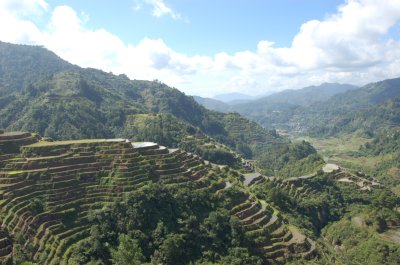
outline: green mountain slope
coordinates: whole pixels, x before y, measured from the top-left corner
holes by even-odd
[[[314,104],[297,112],[291,119],[292,125],[297,125],[296,129],[303,135],[312,137],[306,139],[314,143],[326,160],[341,166],[365,172],[377,178],[385,184],[391,187],[394,192],[399,193],[399,164],[398,133],[400,126],[400,79],[390,79],[368,85],[360,89],[355,90],[333,97],[330,102]]]
[[[285,216],[272,205],[253,196],[240,173],[227,167],[222,167],[205,162],[198,156],[176,149],[169,149],[154,143],[132,143],[123,139],[94,139],[47,142],[28,133],[0,133],[0,141],[21,146],[20,152],[0,156],[0,220],[2,225],[0,229],[0,262],[6,264],[20,264],[24,261],[33,261],[44,265],[63,264],[260,264],[302,258],[309,259],[315,256],[317,249],[316,243],[287,221]],[[0,151],[4,153],[6,147],[2,145]]]
[[[41,80],[61,71],[76,69],[77,67],[62,60],[56,55],[43,48],[25,45],[20,45],[5,43],[0,41],[0,96],[6,95],[11,92],[19,91],[33,82]]]
[[[297,90],[286,90],[279,92],[273,94],[254,101],[248,104],[244,104],[240,106],[237,106],[238,110],[242,107],[248,107],[253,103],[257,105],[259,104],[264,105],[272,104],[283,103],[291,105],[297,105],[304,106],[309,105],[315,102],[321,102],[329,100],[333,96],[337,94],[356,89],[358,87],[346,84],[328,83],[323,83],[322,85],[316,86],[305,87]]]
[[[228,104],[222,101],[210,98],[206,98],[198,96],[193,96],[193,98],[196,102],[205,107],[208,109],[213,110],[224,112],[228,112],[231,111],[231,106]]]
[[[334,96],[327,102],[314,104],[311,106],[297,109],[295,113],[290,118],[290,122],[303,126],[302,130],[306,133],[315,135],[319,134],[324,135],[329,133],[329,128],[336,123],[337,131],[340,131],[342,126],[348,124],[358,116],[363,116],[367,119],[374,119],[379,117],[379,113],[387,112],[391,108],[397,108],[395,103],[387,105],[385,110],[376,109],[374,106],[384,103],[389,100],[393,100],[400,95],[400,78],[397,78],[369,84],[359,89],[350,91]],[[383,117],[382,122],[386,122],[387,117]]]
[[[323,102],[327,101],[335,95],[358,88],[352,85],[331,83],[325,83],[319,86],[311,86],[296,90],[287,90],[280,92],[246,103],[231,106],[231,110],[236,111],[249,118],[256,121],[265,127],[285,129],[290,127],[289,122],[291,117],[296,113],[297,109],[301,109],[302,106],[308,106],[316,102]]]
[[[15,83],[7,88],[0,84],[0,93],[4,94],[0,99],[0,129],[32,131],[54,139],[70,139],[93,138],[134,137],[126,127],[133,127],[129,122],[129,116],[139,114],[169,114],[189,126],[212,138],[217,142],[241,153],[249,158],[257,159],[257,153],[268,153],[282,158],[285,154],[269,145],[263,145],[264,142],[276,142],[289,148],[292,144],[272,131],[267,130],[254,123],[235,114],[224,114],[208,110],[183,93],[158,82],[130,80],[124,75],[117,76],[94,69],[83,69],[69,64],[63,61],[50,52],[40,47],[30,47],[0,43],[0,46],[6,46],[6,50],[15,55],[11,64],[19,66],[19,64],[34,65],[36,60],[28,62],[29,58],[24,55],[33,48],[38,57],[37,61],[45,63],[47,58],[51,58],[50,66],[42,67],[40,63],[35,70],[41,78],[30,78],[30,68],[7,68],[2,66],[1,77],[15,76],[15,71],[22,75],[27,74],[22,89]],[[287,160],[281,158],[282,162],[272,165],[261,163],[259,167],[270,172],[284,168]],[[67,69],[50,67],[59,60],[58,65],[65,65]],[[315,150],[311,149],[304,156],[315,154]],[[261,151],[255,152],[256,146],[262,146]],[[8,60],[4,59],[5,65],[10,64]],[[180,126],[178,122],[171,125]],[[169,144],[167,141],[160,144]]]
[[[246,104],[235,106],[236,111],[266,127],[270,127],[288,130],[292,132],[305,132],[305,134],[325,134],[326,128],[330,126],[333,127],[336,121],[345,119],[355,111],[365,110],[375,105],[379,105],[390,99],[400,96],[400,78],[397,78],[369,84],[361,88],[345,85],[326,84],[319,87],[312,87],[294,91],[286,91],[252,102],[252,104]]]

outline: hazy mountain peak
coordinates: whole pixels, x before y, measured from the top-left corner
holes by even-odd
[[[232,101],[243,100],[252,100],[253,98],[252,96],[245,94],[237,92],[234,92],[230,93],[225,93],[214,96],[213,99],[215,99],[223,102],[228,103]]]

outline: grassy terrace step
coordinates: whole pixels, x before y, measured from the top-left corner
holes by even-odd
[[[90,228],[85,228],[87,229],[78,232],[66,238],[61,241],[59,246],[56,251],[57,258],[50,261],[48,264],[51,264],[58,265],[64,256],[69,247],[73,246],[75,243],[80,241],[88,237],[90,233]],[[61,263],[65,264],[64,262]]]
[[[42,242],[41,238],[43,237],[47,237],[47,234],[53,231],[59,227],[60,227],[64,226],[59,218],[49,218],[45,219],[41,218],[37,218],[39,219],[38,220],[30,226],[31,230],[28,232],[34,232],[34,233],[37,237],[34,238],[34,245],[40,244],[42,243],[46,243],[47,242]]]
[[[73,250],[75,246],[78,246],[83,243],[87,241],[88,239],[85,237],[82,238],[76,241],[75,242],[73,245],[69,246],[65,252],[64,251],[63,257],[61,263],[61,265],[67,265],[72,263],[69,263],[69,259],[70,259],[73,253]]]
[[[251,206],[253,202],[252,202],[248,200],[246,200],[246,201],[238,205],[237,205],[231,209],[231,214],[233,215],[247,208],[251,207]]]
[[[260,210],[254,214],[246,218],[241,220],[241,225],[243,226],[252,225],[250,224],[257,225],[262,225],[266,224],[265,221],[265,220],[269,220],[272,214],[272,211],[269,211],[261,209],[262,210]]]
[[[261,208],[261,207],[260,203],[256,202],[255,202],[251,204],[250,207],[244,209],[234,214],[240,219],[241,220],[242,220],[258,212]]]
[[[287,233],[291,234],[291,233],[287,227],[285,226],[281,226],[275,230],[270,234],[271,238],[271,240],[275,240],[282,239]]]
[[[41,168],[65,166],[70,165],[95,162],[96,158],[92,155],[88,156],[73,156],[73,153],[67,152],[69,153],[64,153],[57,156],[47,157],[33,157],[22,159],[24,160],[10,162],[8,166],[13,168],[25,170]]]
[[[161,158],[154,157],[148,156],[143,156],[147,159],[151,161],[157,165],[169,165],[173,163],[181,164],[181,162],[184,158],[184,154],[182,153],[177,155],[172,155],[168,154],[168,155]]]
[[[141,183],[145,181],[151,181],[151,180],[147,175],[143,175],[143,176],[139,178],[125,179],[115,179],[115,182],[118,187],[125,186],[133,186]]]
[[[278,258],[288,256],[288,252],[287,248],[282,248],[284,249],[278,249],[271,252],[263,253],[266,256],[267,260],[271,260],[270,261],[273,265],[277,261],[279,262],[285,260],[283,259],[278,260]]]
[[[22,230],[22,231],[26,229],[27,228],[29,223],[33,220],[34,216],[31,212],[32,211],[25,211],[24,213],[19,216],[18,222],[13,231],[11,232],[14,233],[15,233]]]
[[[203,177],[205,177],[207,173],[207,171],[205,168],[199,171],[196,171],[191,174],[190,174],[189,178],[194,181],[197,181]]]
[[[53,235],[52,234],[52,230],[54,230],[58,228],[58,227],[62,227],[62,224],[59,222],[50,221],[42,224],[44,225],[42,226],[41,226],[37,233],[39,236],[34,239],[33,246],[34,250],[33,251],[33,256],[34,260],[37,260],[39,255],[45,250],[47,242],[50,242]]]
[[[13,159],[9,156],[4,157],[3,167],[0,174],[0,194],[5,198],[1,202],[5,222],[4,226],[14,232],[21,231],[28,239],[33,245],[33,258],[41,264],[68,264],[73,246],[82,242],[89,236],[89,215],[93,210],[97,211],[125,197],[127,193],[151,182],[158,180],[166,185],[181,185],[191,181],[194,189],[205,189],[216,193],[223,192],[226,184],[222,178],[215,176],[210,165],[206,165],[200,157],[177,149],[171,151],[166,148],[153,143],[132,144],[122,139],[110,140],[92,140],[51,142],[40,142],[22,147],[21,158]],[[301,240],[294,241],[292,232],[285,228],[278,213],[251,198],[230,209],[231,213],[240,219],[242,227],[255,241],[258,246],[270,254],[283,249],[285,253],[291,253],[290,245],[297,254],[302,246]],[[30,208],[30,202],[39,195],[45,202],[45,212],[33,214]],[[266,180],[262,177],[255,179],[254,183]],[[66,223],[62,221],[72,217],[74,221]],[[299,191],[291,184],[294,193]],[[287,183],[278,183],[284,186],[290,187]],[[46,255],[46,260],[41,259]]]
[[[175,176],[177,177],[169,178],[165,178],[160,181],[164,184],[178,184],[185,183],[189,181],[190,181],[190,179],[184,176]]]
[[[270,224],[274,224],[270,222],[272,221],[274,217],[272,216],[268,216],[268,215],[261,218],[252,223],[245,225],[242,227],[245,232],[248,232],[256,230],[262,228],[260,229],[270,228],[269,230],[270,232],[273,228],[272,229]]]
[[[261,250],[263,254],[267,254],[276,252],[278,250],[287,250],[288,246],[288,244],[284,242],[276,242],[278,243],[274,243],[268,246],[265,246],[260,249]],[[270,256],[269,257],[270,259]]]
[[[21,139],[27,138],[32,136],[32,134],[28,132],[2,132],[4,133],[0,133],[0,141],[7,141]]]
[[[0,230],[0,260],[5,257],[11,254],[12,250],[12,243],[10,239],[9,238],[8,233],[2,230]]]
[[[90,229],[89,225],[87,224],[85,225],[79,225],[75,227],[71,228],[67,228],[59,227],[58,231],[54,231],[53,234],[56,234],[52,238],[52,243],[47,245],[49,246],[46,248],[50,250],[49,255],[44,264],[58,264],[60,263],[51,263],[57,258],[61,257],[65,250],[68,246],[68,243],[73,243],[78,235],[86,237],[89,235]]]
[[[0,212],[3,213],[10,211],[22,203],[29,202],[31,198],[45,194],[45,191],[35,191],[31,193],[26,193],[26,194],[3,201],[1,205],[0,206],[1,208]]]
[[[182,151],[178,149],[178,150],[172,153],[168,152],[168,153],[157,154],[153,155],[143,155],[143,157],[145,157],[150,160],[157,160],[161,162],[159,163],[163,162],[168,163],[168,161],[174,161],[174,158],[176,158],[180,156],[184,156],[186,154],[182,152]]]
[[[173,168],[169,169],[159,170],[155,170],[155,173],[161,175],[170,175],[183,172],[187,170],[185,166],[184,165],[180,165],[180,167]]]
[[[271,233],[272,232],[277,229],[281,226],[281,219],[276,216],[277,215],[272,215],[272,216],[268,223],[260,228],[258,229],[247,231],[246,233],[249,237],[254,239],[258,237],[267,236],[269,236]]]

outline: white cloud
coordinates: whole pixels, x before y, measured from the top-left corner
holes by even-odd
[[[16,15],[17,14],[21,16],[32,15],[39,15],[48,9],[48,4],[44,1],[46,0],[2,0],[0,3],[0,11],[5,11],[5,10],[10,14]]]
[[[16,43],[24,43],[33,44],[38,42],[38,36],[40,35],[40,31],[33,22],[26,17],[39,16],[45,12],[48,8],[47,3],[43,0],[22,0],[18,1],[12,0],[0,0],[0,40]]]
[[[178,13],[168,6],[166,4],[163,0],[136,0],[133,9],[136,11],[141,10],[144,4],[150,6],[152,10],[152,15],[158,18],[159,18],[166,15],[172,16],[171,17],[176,20],[181,20],[182,18],[181,14]]]
[[[294,37],[290,47],[277,47],[272,41],[262,40],[256,45],[255,50],[241,51],[231,54],[221,52],[211,56],[188,56],[172,49],[161,39],[151,39],[145,38],[136,44],[126,44],[117,36],[103,29],[88,29],[85,25],[88,15],[79,15],[70,6],[60,6],[50,9],[44,0],[20,0],[16,5],[14,0],[1,0],[0,5],[0,40],[16,43],[24,43],[42,45],[53,51],[66,60],[84,67],[93,67],[116,73],[126,73],[130,78],[151,80],[158,79],[182,90],[189,94],[211,95],[229,91],[262,94],[270,90],[276,90],[301,87],[324,82],[336,82],[360,84],[383,79],[400,76],[400,39],[391,39],[388,33],[393,26],[400,21],[400,0],[349,0],[338,8],[337,12],[320,21],[316,20],[305,22]],[[153,7],[153,15],[158,16],[168,15],[173,17],[177,14],[161,0],[142,0],[142,2]],[[34,20],[28,18],[42,14],[51,14],[46,28],[39,29]]]

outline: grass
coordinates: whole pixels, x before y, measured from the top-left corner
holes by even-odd
[[[372,140],[370,139],[361,137],[354,133],[352,134],[340,135],[336,137],[324,138],[300,137],[294,140],[305,140],[311,143],[315,148],[324,158],[325,162],[339,165],[340,167],[349,169],[354,171],[361,171],[375,176],[375,169],[378,168],[380,163],[393,160],[392,154],[379,155],[375,156],[361,156],[357,154],[361,146]],[[386,173],[376,176],[376,177],[384,183],[388,181],[392,185],[391,190],[396,194],[400,195],[400,185],[393,185],[393,180],[395,180],[400,172],[398,168],[391,168]]]
[[[39,147],[50,146],[67,145],[78,144],[95,143],[114,142],[123,142],[126,140],[121,138],[119,139],[92,139],[76,140],[72,140],[60,141],[50,142],[44,141],[38,142],[28,146],[29,147]]]
[[[5,136],[17,136],[27,133],[25,132],[16,131],[12,132],[5,132],[2,134],[0,135]]]
[[[337,164],[342,167],[352,167],[357,168],[361,167],[370,169],[374,167],[379,163],[383,161],[391,158],[390,155],[386,156],[366,157],[359,157],[355,155],[361,146],[372,140],[370,139],[362,137],[355,134],[348,134],[335,137],[323,138],[301,137],[295,140],[304,140],[310,142],[315,148],[323,157],[326,162],[329,163]]]
[[[2,172],[8,174],[9,175],[13,175],[20,174],[26,171],[11,171],[7,172]]]

